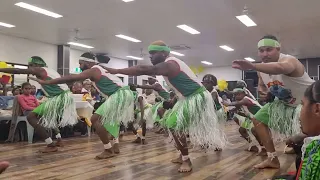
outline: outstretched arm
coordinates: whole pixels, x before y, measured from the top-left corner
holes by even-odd
[[[239,101],[233,101],[235,102],[228,103],[224,101],[224,103],[223,104],[227,106],[236,106],[249,105],[251,102],[250,101],[246,99],[243,99]]]
[[[171,62],[163,62],[153,66],[143,65],[139,65],[127,68],[121,69],[115,69],[104,67],[103,68],[107,70],[109,73],[114,74],[122,74],[135,76],[146,75],[161,75],[171,77],[169,76],[174,76],[179,70],[179,66],[177,63]]]
[[[155,88],[151,85],[137,85],[137,88],[146,89],[153,89]]]
[[[295,71],[298,67],[297,59],[291,57],[282,60],[278,62],[262,63],[258,63],[254,64],[254,70],[268,74],[276,75],[281,74],[290,74]]]
[[[43,68],[30,68],[26,69],[12,68],[0,68],[0,72],[11,74],[30,74],[34,75],[39,76],[43,70],[41,69]]]
[[[38,79],[32,78],[28,78],[34,80],[40,83],[41,84],[61,84],[71,82],[79,81],[87,79],[91,79],[92,78],[97,77],[97,73],[100,73],[97,71],[93,68],[94,69],[90,69],[86,70],[79,74],[69,75],[62,77],[50,80],[46,80],[46,81]]]

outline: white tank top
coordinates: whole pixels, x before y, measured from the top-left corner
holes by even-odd
[[[293,106],[300,104],[303,97],[305,90],[314,82],[305,71],[301,77],[290,77],[286,75],[271,75],[263,73],[260,72],[260,75],[264,83],[272,94],[287,104]],[[281,54],[279,60],[286,57],[294,57],[289,55]]]
[[[123,87],[123,83],[120,78],[112,74],[108,73],[106,73],[106,70],[100,65],[96,65],[91,68],[95,68],[99,70],[101,74],[99,81],[95,82],[93,82],[93,85],[102,96],[105,97],[112,95],[115,92],[122,87]]]
[[[175,92],[175,94],[180,98],[178,99],[183,98],[193,94],[195,92],[202,86],[201,82],[199,81],[197,77],[189,67],[182,61],[174,57],[168,57],[165,61],[165,62],[169,62],[173,61],[179,65],[180,71],[176,76],[172,77],[169,78],[164,76],[164,78],[169,87],[173,89]]]
[[[41,89],[42,89],[45,95],[50,97],[58,95],[67,90],[69,90],[69,86],[68,88],[67,84],[53,84],[49,85],[41,85]],[[46,67],[42,67],[46,72],[46,78],[43,80],[50,80],[59,78],[62,76],[59,73],[52,69]]]

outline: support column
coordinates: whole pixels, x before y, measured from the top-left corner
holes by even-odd
[[[58,50],[58,57],[57,72],[62,76],[69,75],[70,73],[70,46],[64,45],[59,45],[57,46]]]
[[[137,76],[128,76],[128,84],[133,84],[137,85]],[[129,60],[128,63],[128,67],[136,66],[137,64],[137,60]]]

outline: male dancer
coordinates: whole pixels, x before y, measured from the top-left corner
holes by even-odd
[[[256,113],[253,119],[253,122],[259,137],[261,140],[267,151],[268,159],[255,166],[255,168],[280,168],[280,163],[276,154],[271,135],[268,130],[269,128],[287,137],[296,134],[300,131],[299,118],[298,114],[300,111],[298,108],[303,96],[304,91],[314,82],[305,71],[304,67],[299,60],[292,56],[280,53],[280,44],[276,37],[268,35],[263,37],[258,43],[259,55],[263,63],[256,63],[254,64],[245,60],[239,60],[233,61],[232,67],[241,70],[257,70],[259,78],[258,90],[261,99],[266,98],[269,90],[277,99],[272,102],[265,105]]]
[[[122,69],[118,69],[106,68],[107,71],[113,74],[117,74],[118,73],[136,76],[141,75],[162,75],[165,79],[167,84],[173,89],[179,97],[179,99],[166,119],[166,127],[172,130],[178,151],[179,149],[181,153],[178,159],[178,163],[182,163],[179,172],[188,172],[192,170],[191,162],[188,155],[188,151],[186,139],[186,134],[189,133],[191,141],[194,145],[208,144],[209,148],[224,147],[226,143],[224,133],[219,128],[218,122],[211,94],[203,87],[201,83],[197,81],[197,77],[187,65],[182,61],[174,57],[169,56],[170,52],[170,48],[162,41],[156,41],[149,46],[148,48],[153,66],[148,66],[140,65]]]
[[[119,153],[118,139],[119,131],[119,127],[121,120],[125,123],[132,119],[133,119],[133,111],[134,95],[132,91],[127,87],[123,86],[121,79],[116,76],[106,72],[102,67],[104,64],[97,65],[98,62],[95,59],[95,55],[88,53],[84,53],[79,60],[80,67],[83,72],[79,74],[65,76],[60,78],[53,79],[48,81],[44,81],[40,79],[33,79],[44,85],[60,84],[62,83],[80,81],[87,79],[91,79],[95,87],[102,96],[108,97],[106,101],[97,109],[91,118],[91,122],[97,133],[104,145],[104,151],[100,155],[96,156],[96,159],[104,159],[109,158],[114,156],[114,153]],[[107,56],[103,56],[98,59],[101,63],[106,63],[110,60]],[[109,133],[115,138],[113,147],[109,141],[108,134]]]
[[[62,127],[70,125],[74,125],[78,122],[77,118],[78,118],[74,102],[72,96],[72,94],[66,84],[60,84],[58,85],[42,85],[42,89],[45,94],[49,99],[36,108],[30,113],[28,114],[27,119],[30,124],[40,136],[46,142],[47,146],[44,150],[41,150],[42,153],[54,152],[58,150],[57,146],[61,146],[61,136],[59,132],[58,127]],[[35,76],[43,81],[48,81],[52,79],[60,77],[60,76],[57,72],[53,70],[48,68],[45,62],[42,58],[37,56],[34,56],[29,59],[29,69],[8,68],[0,69],[0,72],[3,72],[13,74],[30,74]],[[58,140],[58,144],[54,144],[51,138],[47,132],[45,128],[50,128],[54,129],[57,133],[56,137],[59,141]]]

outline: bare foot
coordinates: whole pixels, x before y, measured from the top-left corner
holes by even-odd
[[[148,144],[146,140],[144,139],[142,139],[142,144],[144,145]]]
[[[1,161],[3,162],[0,162],[0,174],[2,174],[9,166],[9,162],[5,161]]]
[[[181,164],[183,163],[181,154],[179,157],[171,160],[172,163],[176,163]]]
[[[277,157],[275,157],[271,162],[271,159],[269,158],[265,160],[259,164],[255,165],[254,168],[259,169],[270,168],[279,169],[280,167],[280,163]]]
[[[96,156],[95,159],[100,160],[101,159],[105,159],[109,158],[114,157],[114,154],[112,148],[110,149],[105,149],[101,154]]]
[[[190,159],[187,160],[182,162],[182,163],[179,169],[177,170],[181,173],[188,172],[192,171],[192,164],[190,160]]]
[[[119,154],[120,153],[119,144],[120,143],[115,143],[113,146],[113,150],[115,154]]]
[[[57,152],[58,151],[58,147],[53,143],[52,143],[48,145],[43,149],[38,151],[41,153],[46,153]]]
[[[215,148],[214,152],[215,151],[222,151],[222,149],[220,148]]]
[[[258,153],[257,156],[267,156],[267,152],[265,148],[263,148],[262,147],[261,152]]]
[[[59,138],[58,140],[57,138],[57,141],[55,145],[58,147],[64,147],[64,145],[62,141],[63,140]]]
[[[139,136],[138,138],[131,142],[134,143],[140,144],[141,142],[141,138]]]

